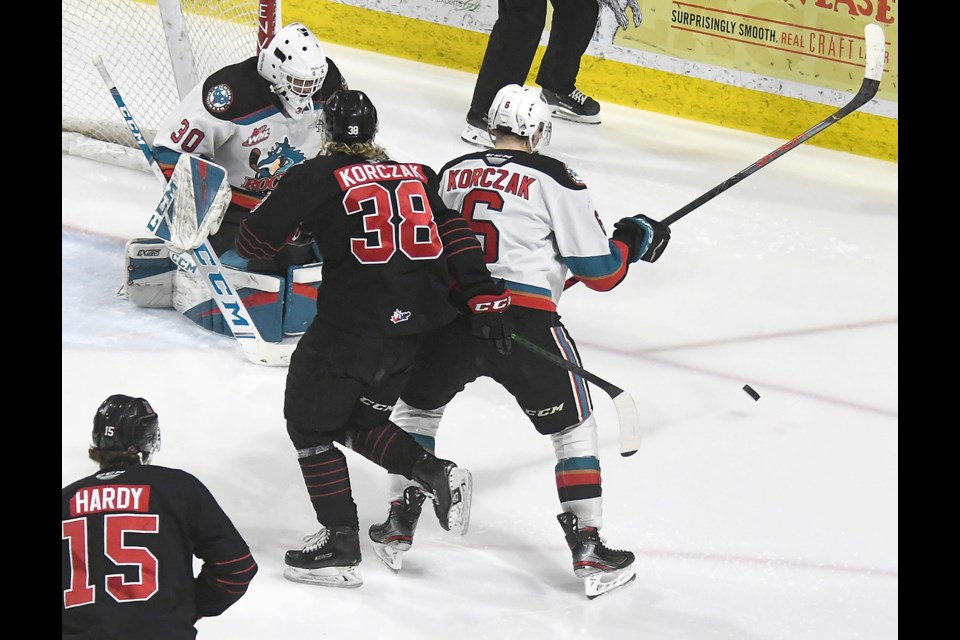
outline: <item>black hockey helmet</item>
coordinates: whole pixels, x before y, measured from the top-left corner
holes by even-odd
[[[100,406],[94,418],[93,424],[91,448],[104,451],[139,453],[144,463],[148,462],[151,456],[160,449],[160,434],[157,414],[145,399],[116,394],[107,398]]]
[[[327,140],[340,143],[353,144],[372,142],[378,132],[379,124],[376,108],[364,92],[357,90],[338,90],[326,100],[324,108],[324,126]]]

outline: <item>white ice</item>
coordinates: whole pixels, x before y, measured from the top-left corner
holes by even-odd
[[[673,239],[660,262],[635,264],[623,285],[604,295],[577,285],[565,294],[560,313],[577,342],[587,369],[632,393],[644,423],[644,442],[634,457],[619,456],[617,422],[609,397],[593,389],[600,429],[605,515],[603,534],[611,546],[635,551],[638,579],[623,590],[592,600],[585,599],[559,528],[551,442],[537,435],[509,396],[491,381],[479,380],[452,402],[438,441],[438,453],[474,471],[475,491],[471,529],[465,537],[452,537],[426,512],[402,572],[394,575],[363,541],[362,588],[351,590],[300,585],[282,579],[283,553],[317,528],[281,415],[285,370],[248,364],[234,340],[204,331],[173,311],[140,309],[116,294],[124,276],[122,253],[125,240],[146,235],[144,225],[161,191],[153,175],[65,155],[62,159],[62,485],[96,471],[86,455],[92,417],[101,400],[116,392],[147,397],[160,414],[164,445],[155,463],[188,469],[207,484],[250,543],[261,570],[246,596],[224,615],[197,623],[201,639],[382,638],[386,640],[453,639],[875,640],[898,638],[898,165],[803,144],[673,224]],[[570,163],[588,184],[608,230],[622,216],[640,213],[663,218],[779,147],[784,141],[606,104],[599,127],[556,121],[551,153]],[[330,45],[328,51],[352,84],[368,93],[381,111],[380,142],[396,155],[435,166],[472,149],[458,139],[474,82],[472,75]],[[363,531],[386,514],[387,480],[384,471],[351,452],[347,453]],[[761,395],[756,402],[741,389],[747,383]]]

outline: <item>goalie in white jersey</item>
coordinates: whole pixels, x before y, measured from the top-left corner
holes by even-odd
[[[486,375],[509,391],[539,433],[550,437],[556,453],[555,478],[562,511],[558,518],[572,553],[574,574],[584,579],[586,595],[592,598],[629,583],[635,576],[632,552],[609,549],[598,535],[602,522],[601,479],[596,425],[587,381],[535,354],[510,348],[512,331],[565,359],[580,364],[576,345],[557,315],[557,306],[569,273],[596,291],[609,291],[623,280],[631,262],[657,260],[669,241],[670,228],[643,215],[619,220],[612,238],[608,238],[584,182],[565,163],[537,152],[550,141],[550,111],[539,90],[509,85],[499,91],[487,116],[495,148],[465,155],[446,164],[440,171],[440,193],[447,206],[459,210],[481,240],[491,275],[504,281],[513,303],[508,311],[496,315],[503,323],[484,326],[485,338],[500,338],[496,345],[469,339],[471,324],[465,315],[431,334],[393,413],[393,421],[416,438],[426,448],[432,451],[445,407],[468,383]],[[423,498],[421,490],[399,476],[391,477],[391,507],[386,521],[369,529],[379,556],[394,570],[401,570],[403,553],[410,549]]]
[[[232,192],[231,202],[219,226],[211,231],[210,245],[226,267],[238,270],[230,273],[262,337],[270,343],[301,335],[315,316],[316,292],[320,285],[322,259],[312,238],[303,233],[271,259],[242,260],[232,251],[239,226],[266,195],[272,192],[289,169],[320,153],[325,143],[320,119],[327,99],[336,91],[348,88],[346,79],[313,33],[303,24],[294,22],[279,30],[259,54],[217,70],[196,85],[158,127],[152,151],[162,171],[169,179],[181,154],[198,156],[224,167]],[[157,238],[135,238],[127,244],[125,295],[140,307],[172,307],[202,327],[231,337],[232,332],[194,268],[177,270]]]

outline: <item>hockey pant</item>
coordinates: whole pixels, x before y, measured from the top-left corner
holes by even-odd
[[[440,423],[446,407],[465,386],[480,377],[491,377],[510,393],[539,433],[549,436],[554,446],[556,462],[554,470],[558,495],[563,510],[576,513],[582,526],[600,527],[602,523],[602,488],[598,448],[597,428],[587,381],[528,351],[515,349],[509,356],[500,355],[489,343],[471,337],[469,318],[460,317],[452,323],[428,335],[422,351],[393,413],[392,420],[416,439],[425,449],[434,450]],[[517,333],[564,358],[580,364],[579,355],[574,342],[554,312],[513,306],[507,313],[511,314]],[[391,499],[398,499],[409,482],[391,478]]]

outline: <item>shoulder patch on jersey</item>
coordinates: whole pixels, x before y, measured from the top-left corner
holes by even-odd
[[[221,113],[227,110],[233,104],[234,98],[234,93],[231,87],[225,83],[221,83],[210,88],[207,93],[205,99],[206,106],[212,111],[216,113]]]
[[[579,176],[571,167],[564,163],[564,168],[568,176],[572,182],[579,186],[584,186],[584,182]]]

